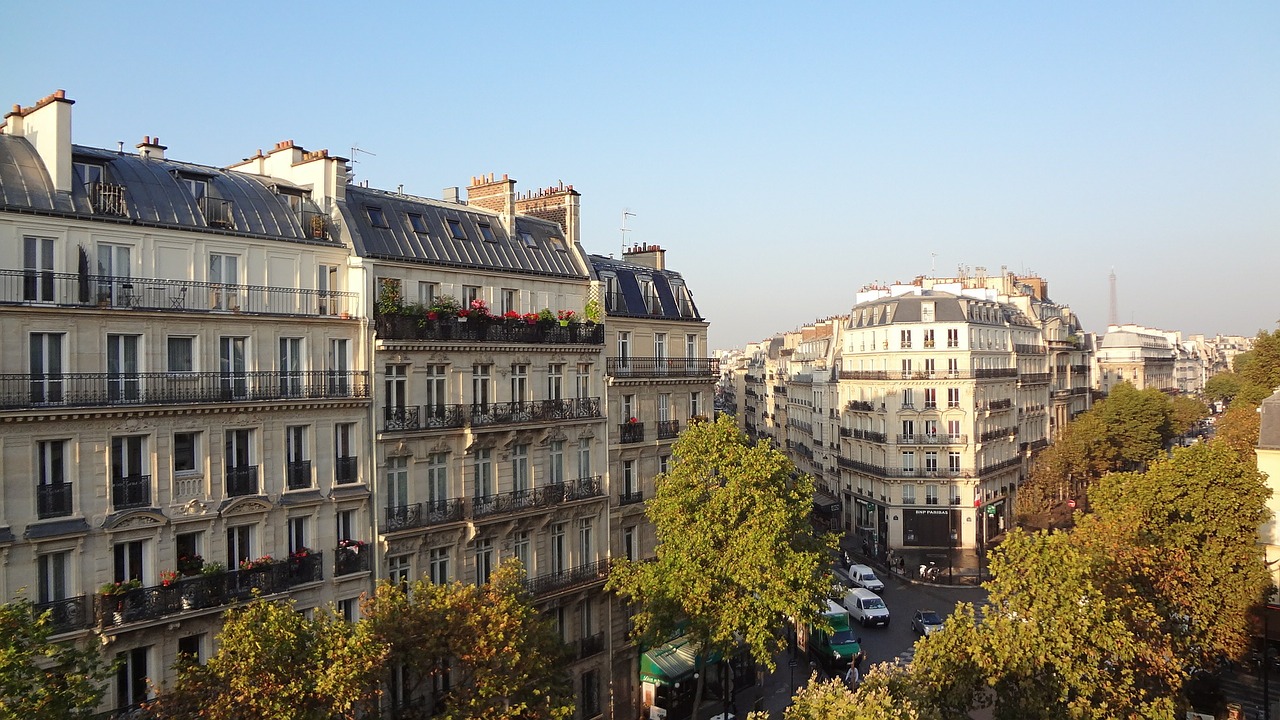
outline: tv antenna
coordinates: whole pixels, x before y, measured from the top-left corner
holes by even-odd
[[[622,251],[625,256],[627,248],[629,228],[627,226],[627,218],[637,216],[628,208],[624,208],[622,215],[621,231],[622,235]]]
[[[349,179],[354,179],[355,175],[354,166],[358,161],[357,154],[361,153],[372,156],[376,156],[376,153],[359,148],[358,141],[351,146],[350,159],[351,170],[349,174]]]

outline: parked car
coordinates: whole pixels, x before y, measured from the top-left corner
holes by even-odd
[[[848,574],[852,585],[870,590],[874,592],[883,592],[885,586],[875,573],[869,566],[860,564],[854,564],[849,567]]]
[[[914,614],[911,623],[912,629],[918,634],[927,636],[942,629],[943,625],[943,620],[935,611],[929,610],[917,610]]]
[[[851,618],[860,622],[864,627],[870,625],[888,625],[890,621],[890,613],[883,600],[876,593],[864,588],[856,588],[851,590],[846,594],[843,603]]]

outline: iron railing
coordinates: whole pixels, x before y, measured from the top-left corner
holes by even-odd
[[[84,185],[91,207],[96,214],[128,217],[126,201],[126,189],[124,185],[102,182],[91,182]]]
[[[363,398],[369,396],[369,371],[334,372],[330,371],[289,372],[266,371],[262,372],[139,373],[124,375],[116,373],[33,373],[0,375],[0,409],[16,409],[55,406],[91,407],[126,404],[135,405],[161,405],[201,403],[248,402],[302,399]]]
[[[286,487],[291,490],[312,488],[311,461],[307,460],[298,461],[288,462],[286,468]]]
[[[610,564],[608,559],[602,559],[574,567],[525,579],[523,583],[526,590],[535,597],[542,596],[603,581],[607,578]]]
[[[926,445],[938,445],[967,444],[967,436],[962,434],[950,435],[952,434],[927,434],[905,435],[901,434],[897,436],[897,444]]]
[[[151,502],[150,490],[151,486],[151,475],[134,475],[133,476],[113,477],[111,487],[112,506],[114,510],[120,510],[150,506]]]
[[[1015,436],[1018,431],[1017,427],[1009,427],[1007,428],[996,428],[982,433],[979,438],[981,442],[985,442]]]
[[[254,594],[269,595],[284,592],[298,585],[323,580],[322,553],[317,552],[301,558],[295,558],[249,569],[183,578],[169,584],[133,589],[119,594],[94,596],[95,618],[100,627],[109,627],[156,619],[170,615],[232,604],[253,598]]]
[[[92,617],[87,596],[78,596],[34,604],[34,609],[37,616],[49,613],[49,625],[54,633],[62,633],[86,628],[90,626]]]
[[[353,456],[335,458],[335,484],[349,484],[357,482],[358,478],[358,457]]]
[[[658,421],[656,429],[658,439],[673,439],[679,436],[680,430],[680,421],[676,420],[667,420],[665,421]]]
[[[1051,373],[1023,373],[1018,376],[1018,382],[1020,385],[1043,384],[1049,383],[1051,379]]]
[[[73,512],[73,484],[69,482],[59,482],[61,483],[43,484],[37,485],[37,518],[44,519],[67,516]]]
[[[545,507],[564,500],[564,488],[562,484],[551,484],[538,487],[476,497],[471,499],[470,518],[477,519],[498,514],[504,514]]]
[[[0,273],[0,304],[51,304],[63,306],[135,309],[166,312],[235,312],[270,315],[339,317],[359,314],[360,307],[356,293],[298,288],[203,282],[202,281],[2,269]]]
[[[640,442],[644,441],[644,423],[639,422],[619,424],[619,442],[623,444]]]
[[[556,400],[518,401],[481,404],[476,402],[470,406],[469,422],[471,426],[525,422],[538,422],[601,417],[600,397],[574,398]]]
[[[258,494],[259,490],[258,473],[258,465],[249,466],[233,467],[225,469],[226,495],[232,497]]]
[[[927,469],[923,467],[915,468],[894,468],[838,457],[836,462],[840,468],[855,471],[886,478],[943,478],[974,477],[974,468],[949,468]]]
[[[985,474],[995,472],[1006,469],[1020,466],[1023,459],[1015,457],[1007,460],[983,466],[981,472]]]
[[[603,487],[600,475],[523,490],[476,497],[466,501],[458,498],[387,507],[384,532],[394,532],[409,529],[484,518],[551,506],[560,503],[603,497]]]
[[[466,518],[464,502],[458,498],[449,500],[394,506],[386,508],[386,525],[383,532],[389,532],[461,521]]]
[[[643,502],[643,492],[639,490],[621,493],[619,497],[619,505],[628,505]]]
[[[865,401],[855,401],[857,400],[848,402],[848,409],[853,411],[868,412],[873,412],[875,409],[872,403]]]
[[[340,546],[335,549],[334,564],[334,577],[369,571],[371,567],[372,552],[368,545],[358,547],[346,547]]]
[[[235,227],[232,213],[233,203],[229,200],[209,196],[205,195],[197,198],[200,211],[209,227],[228,229],[234,229]]]
[[[577,650],[577,659],[583,659],[594,655],[603,651],[605,644],[605,638],[604,633],[597,633],[593,635],[579,638]]]
[[[443,318],[432,320],[416,314],[375,314],[375,330],[378,338],[385,340],[410,340],[434,342],[483,342],[533,344],[581,344],[604,345],[604,325],[595,323],[569,323],[565,325],[538,323],[530,324],[522,320],[511,320],[500,318]]]
[[[917,371],[906,372],[892,371],[855,371],[843,370],[839,372],[839,379],[844,380],[937,380],[960,379],[996,379],[1017,377],[1018,373],[1016,368],[995,368],[993,369]]]
[[[719,360],[707,358],[643,357],[613,357],[606,360],[606,373],[616,378],[713,377],[719,376]]]

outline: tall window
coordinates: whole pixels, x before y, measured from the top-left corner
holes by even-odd
[[[419,281],[418,286],[418,302],[425,307],[431,307],[435,302],[439,294],[439,284],[425,281]]]
[[[902,377],[906,378],[911,376],[912,370],[912,359],[908,358],[902,358],[901,363]]]
[[[385,474],[387,491],[387,501],[389,506],[397,511],[409,505],[408,494],[409,477],[408,464],[408,457],[402,456],[387,457]]]
[[[927,473],[936,473],[938,470],[938,453],[935,451],[926,451],[924,454],[925,467],[924,468]]]
[[[599,672],[596,668],[581,673],[581,707],[582,717],[587,718],[600,714],[601,710]]]
[[[619,331],[617,336],[618,348],[618,360],[621,366],[626,367],[629,363],[629,359],[631,354],[630,341],[630,332],[624,331]]]
[[[169,373],[189,373],[195,371],[195,336],[168,336],[167,341],[167,369]]]
[[[37,441],[37,517],[42,518],[60,517],[72,514],[72,485],[66,482],[66,440],[61,440]]]
[[[224,336],[219,339],[219,352],[222,394],[229,399],[236,399],[248,397],[247,352],[248,337],[228,337]]]
[[[564,454],[565,442],[562,440],[549,441],[548,448],[548,474],[547,481],[550,483],[563,483],[565,478],[564,471]]]
[[[948,439],[952,441],[957,441],[961,435],[961,422],[958,420],[948,420],[947,425]]]
[[[906,473],[911,473],[915,471],[915,455],[914,451],[903,451],[901,455],[902,470]]]
[[[31,400],[35,403],[61,403],[63,399],[63,333],[30,333],[29,358]]]
[[[408,421],[406,408],[408,397],[407,378],[408,366],[404,364],[386,364],[384,371],[384,392],[386,399],[385,415],[384,420],[389,426],[393,425],[403,427]]]
[[[959,375],[958,359],[954,358],[948,358],[948,368],[947,372],[950,377],[958,377]]]
[[[959,329],[947,329],[947,348],[959,348]]]
[[[701,401],[701,391],[695,391],[690,393],[690,404],[689,406],[690,418],[695,418],[703,415],[703,409]]]
[[[111,402],[135,402],[140,399],[139,354],[140,335],[107,334],[107,375],[108,397]]]
[[[551,565],[550,572],[557,573],[564,571],[567,567],[565,531],[565,523],[556,523],[551,527],[550,558]]]
[[[428,568],[428,576],[432,584],[439,585],[447,584],[451,579],[449,569],[450,548],[446,547],[438,547],[429,549],[428,556],[429,561]]]
[[[502,305],[501,310],[504,314],[508,312],[519,312],[518,291],[514,289],[504,289],[501,294],[502,298]]]
[[[907,442],[914,442],[915,426],[913,420],[901,420],[902,430],[902,434]]]
[[[317,268],[317,281],[318,315],[333,315],[348,308],[337,306],[342,301],[332,295],[339,290],[338,283],[338,266],[334,265],[320,264]]]
[[[513,556],[520,562],[522,567],[527,575],[532,575],[533,569],[531,564],[530,541],[530,534],[526,531],[512,533],[512,544]]]
[[[473,496],[477,498],[487,497],[493,494],[491,450],[487,448],[476,449],[473,464]]]
[[[933,348],[935,345],[935,331],[932,329],[923,330],[923,340],[925,348]]]
[[[407,591],[408,586],[411,574],[411,555],[397,555],[387,557],[388,573],[388,579],[391,584],[398,586],[404,591]]]
[[[670,409],[671,393],[662,393],[658,395],[657,418],[658,422],[666,422],[670,420]]]
[[[148,663],[149,647],[144,647],[116,653],[116,709],[123,711],[139,704],[148,699],[148,678],[149,674]]]
[[[279,342],[279,361],[280,383],[281,392],[284,397],[300,397],[302,393],[302,373],[303,367],[302,338],[294,338],[280,337]]]
[[[350,366],[349,341],[345,339],[330,339],[328,358],[328,391],[331,395],[344,396],[349,392],[349,374]]]
[[[512,447],[511,459],[512,465],[512,491],[519,492],[529,490],[531,486],[529,467],[529,444],[517,444]]]
[[[336,536],[337,540],[357,539],[359,531],[357,525],[357,510],[340,510],[335,515],[335,524]]]
[[[211,295],[210,301],[211,309],[218,310],[240,310],[238,257],[234,255],[211,253],[208,277]]]
[[[224,468],[226,480],[226,494],[230,496],[251,495],[259,492],[257,470],[253,463],[252,430],[246,429],[224,430]]]
[[[623,533],[623,547],[624,557],[629,560],[633,561],[636,559],[635,526],[629,526],[624,528]]]
[[[579,521],[579,542],[580,564],[585,564],[594,560],[595,553],[594,542],[594,524],[592,519],[587,518]]]
[[[528,378],[529,366],[526,364],[513,364],[511,368],[510,388],[511,390],[511,399],[513,403],[523,403],[528,400]]]
[[[312,487],[311,465],[306,446],[307,426],[287,426],[285,430],[286,440],[286,476],[288,489],[300,489]]]
[[[911,330],[900,330],[900,349],[910,349],[912,346],[912,341]]]
[[[585,399],[591,396],[590,386],[591,370],[591,363],[581,363],[577,365],[576,383],[577,399]]]
[[[240,525],[227,528],[226,534],[227,564],[228,569],[235,570],[242,561],[254,559],[253,550],[254,525]]]
[[[624,460],[622,464],[623,486],[622,490],[625,497],[630,497],[634,496],[637,490],[635,472],[635,460]]]
[[[947,388],[947,408],[956,408],[960,407],[960,388]]]
[[[99,301],[106,301],[115,306],[130,306],[133,300],[132,285],[129,279],[131,275],[131,247],[101,243],[97,247],[97,265]]]
[[[476,580],[477,585],[483,584],[488,582],[492,574],[494,566],[494,556],[493,543],[492,539],[486,538],[476,540],[475,546]]]
[[[667,334],[659,332],[654,334],[654,355],[656,360],[660,361],[666,357]],[[660,370],[662,363],[658,362]]]
[[[287,528],[289,544],[289,551],[291,555],[305,548],[309,548],[307,543],[309,535],[308,529],[310,518],[303,516],[289,518]]]
[[[150,478],[148,464],[148,454],[145,449],[145,436],[111,436],[112,505],[117,510],[150,505]]]
[[[914,397],[912,388],[904,388],[902,391],[902,408],[910,409],[914,407]]]
[[[487,412],[491,401],[491,366],[487,364],[473,364],[472,369],[472,399],[474,411]]]
[[[563,396],[563,388],[564,364],[550,364],[548,367],[546,400],[560,400]]]
[[[948,453],[948,470],[952,473],[959,473],[961,470],[961,453],[952,451]]]
[[[937,392],[936,388],[925,388],[924,393],[924,409],[937,409]]]
[[[578,468],[579,478],[587,478],[592,476],[591,453],[591,440],[588,438],[580,438],[578,448]]]
[[[38,602],[46,603],[68,598],[71,555],[70,550],[40,554],[37,559],[38,569]]]
[[[924,361],[924,370],[928,377],[932,378],[936,371],[936,362],[934,358],[926,358]]]
[[[621,400],[621,421],[625,423],[635,416],[636,409],[635,406],[635,396],[632,394],[623,394]]]
[[[427,490],[428,500],[434,508],[443,508],[444,503],[449,499],[448,476],[448,455],[444,453],[432,453],[427,456]]]
[[[901,484],[902,503],[905,505],[916,503],[915,485],[911,484]]]
[[[930,484],[926,486],[926,494],[925,503],[928,505],[938,505],[938,486],[934,484]]]
[[[353,439],[355,434],[355,423],[336,423],[334,437],[335,465],[335,482],[339,484],[355,483],[358,478],[358,471],[357,458],[354,453]]]
[[[686,334],[685,353],[686,358],[691,360],[699,358],[697,349],[698,343],[698,335],[690,333],[692,334]]]
[[[50,238],[41,238],[26,236],[24,240],[24,272],[23,299],[32,302],[53,302],[55,297],[54,282],[54,240]]]

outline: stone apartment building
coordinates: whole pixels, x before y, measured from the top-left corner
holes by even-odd
[[[1106,333],[1100,338],[1096,357],[1096,387],[1104,393],[1109,393],[1112,387],[1127,381],[1139,390],[1153,388],[1172,393],[1178,389],[1177,371],[1179,347],[1164,331],[1132,324],[1109,326]]]
[[[483,582],[502,559],[520,559],[533,600],[573,650],[569,666],[581,718],[636,714],[638,649],[626,642],[627,618],[602,591],[611,556],[651,556],[654,542],[642,508],[680,430],[710,411],[717,366],[706,358],[706,326],[681,275],[667,268],[661,247],[635,248],[618,261],[582,251],[578,192],[561,185],[519,195],[508,177],[473,177],[464,197],[454,188],[438,200],[354,185],[345,159],[285,141],[225,169],[170,160],[157,139],[145,138],[132,153],[71,144],[71,102],[60,93],[7,115],[0,144],[0,324],[13,341],[3,346],[0,520],[0,593],[26,596],[52,610],[61,638],[102,634],[106,655],[125,661],[104,708],[126,709],[147,696],[147,681],[165,685],[178,652],[211,654],[222,611],[259,590],[265,597],[292,598],[303,611],[335,603],[350,619],[358,615],[358,598],[381,579]],[[426,316],[426,309],[446,297],[520,320]],[[393,682],[386,696],[390,709],[439,702],[450,681],[415,694]],[[529,323],[522,316],[543,310],[574,312],[574,322]],[[99,590],[116,581],[140,586],[107,596]],[[577,322],[594,307],[605,324]]]

